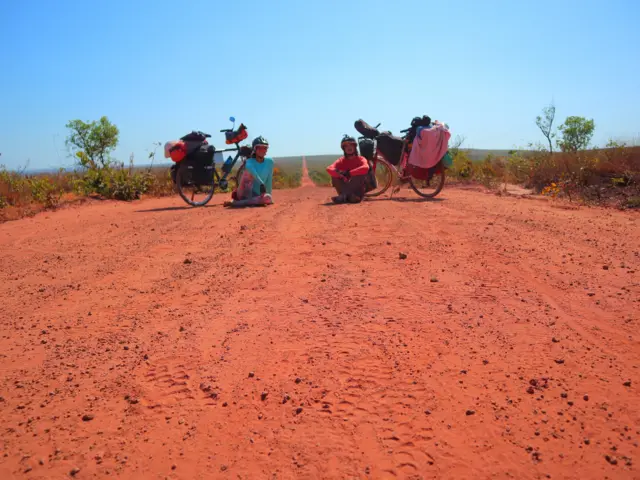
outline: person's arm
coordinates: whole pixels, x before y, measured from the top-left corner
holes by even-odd
[[[265,181],[265,185],[266,193],[267,193],[271,195],[272,193],[272,182],[273,176],[274,164],[273,160],[270,160],[270,168],[267,175],[266,176]]]
[[[342,163],[343,157],[340,157],[340,158],[326,168],[326,170],[329,174],[331,176],[334,178],[345,179],[341,172],[342,168]]]
[[[349,172],[351,176],[355,176],[364,175],[368,173],[369,169],[369,165],[367,161],[364,157],[360,156],[358,158],[360,161],[360,165],[359,165],[355,168],[350,170],[350,172]]]

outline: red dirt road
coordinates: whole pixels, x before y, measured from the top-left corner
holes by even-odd
[[[0,358],[0,478],[129,478],[178,479],[457,478],[640,478],[640,380],[640,222],[637,214],[591,209],[567,210],[542,201],[502,197],[447,187],[436,201],[423,202],[404,189],[400,201],[378,200],[356,205],[325,206],[331,190],[308,187],[274,193],[275,205],[261,209],[226,210],[219,195],[208,208],[188,209],[178,198],[86,205],[0,225]]]
[[[314,184],[309,175],[307,162],[305,156],[303,156],[302,159],[302,173],[301,186],[304,188],[308,187],[312,187],[315,185]]]

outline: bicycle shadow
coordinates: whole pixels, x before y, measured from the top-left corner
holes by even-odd
[[[392,198],[386,197],[378,197],[376,198],[368,198],[364,201],[368,202],[391,201],[398,202],[421,203],[441,202],[446,201],[446,199],[437,197],[435,198],[423,198],[409,197],[411,198],[403,197],[396,197]]]
[[[188,206],[183,206],[165,207],[149,209],[137,210],[136,209],[135,213],[147,213],[160,212],[177,211],[194,209],[207,208],[214,208],[219,207],[222,205],[217,205],[207,205],[198,207]]]
[[[385,197],[381,198],[367,198],[361,202],[356,204],[346,203],[341,203],[337,204],[331,201],[326,202],[319,205],[326,207],[339,206],[346,206],[351,205],[353,206],[371,202],[381,202],[388,201],[404,203],[437,203],[447,201],[443,198],[434,198],[430,199],[426,198],[412,198],[400,197],[392,198]]]

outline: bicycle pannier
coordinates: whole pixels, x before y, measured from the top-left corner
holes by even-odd
[[[397,165],[400,163],[403,144],[403,140],[388,133],[381,133],[377,139],[377,145],[378,149],[384,156],[387,161],[393,165]]]
[[[215,150],[213,146],[203,145],[200,148],[188,156],[185,160],[189,169],[191,182],[195,185],[210,185],[213,183],[214,173],[214,158]]]
[[[434,175],[439,174],[445,168],[443,164],[444,156],[435,166],[428,168],[424,168],[411,164],[407,164],[406,170],[409,175],[414,178],[420,180],[430,181]]]
[[[369,171],[365,177],[365,193],[375,190],[377,187],[377,182],[376,173],[374,169],[374,165],[372,161],[369,161]]]
[[[451,168],[453,165],[453,158],[448,150],[445,155],[443,157],[441,161],[442,161],[444,167],[447,168]]]
[[[370,161],[373,159],[374,153],[374,141],[366,138],[359,141],[359,145],[360,155]]]

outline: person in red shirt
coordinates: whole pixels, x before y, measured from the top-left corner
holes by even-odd
[[[326,169],[329,174],[332,178],[332,184],[339,195],[331,198],[334,203],[360,203],[364,197],[365,191],[365,181],[366,175],[369,171],[369,165],[366,159],[358,154],[357,145],[355,138],[345,135],[341,141],[341,145],[344,155]]]

